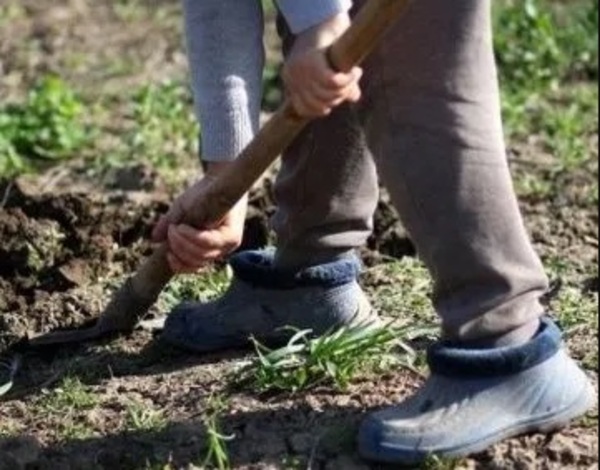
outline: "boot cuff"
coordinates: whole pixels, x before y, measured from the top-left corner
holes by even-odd
[[[496,377],[515,374],[526,370],[538,365],[553,356],[559,351],[562,341],[561,332],[554,322],[548,318],[543,318],[537,334],[527,343],[523,345],[489,349],[474,349],[460,348],[443,341],[432,346],[428,351],[428,362],[431,373],[458,378],[471,378]]]
[[[288,270],[274,267],[274,251],[270,250],[262,251],[247,251],[234,255],[229,261],[237,279],[257,287],[282,290],[314,286],[329,288],[340,286],[356,280],[361,271],[362,266],[358,258],[354,256],[328,263],[297,270]]]

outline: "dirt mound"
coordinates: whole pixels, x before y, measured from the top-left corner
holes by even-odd
[[[102,281],[134,270],[141,257],[147,255],[152,248],[148,240],[149,232],[156,215],[166,209],[166,203],[150,198],[143,200],[132,198],[124,193],[92,197],[86,194],[31,194],[18,184],[4,184],[0,192],[6,194],[0,213],[0,318],[0,351],[9,346],[29,331],[42,331],[58,326],[69,326],[92,316],[95,312],[92,293]]]

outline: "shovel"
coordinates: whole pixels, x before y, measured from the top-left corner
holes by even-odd
[[[244,195],[302,130],[310,120],[299,115],[290,103],[286,101],[263,127],[254,139],[241,154],[210,186],[203,197],[194,204],[192,210],[184,216],[182,222],[195,227],[204,227],[222,219]],[[28,342],[33,347],[91,341],[131,333],[145,315],[174,275],[167,261],[168,246],[163,243],[145,261],[134,275],[128,279],[112,298],[104,311],[92,327],[69,331],[58,331],[32,337]],[[325,52],[331,68],[341,72],[348,72],[369,54],[409,4],[411,0],[368,0],[358,13],[349,29]]]

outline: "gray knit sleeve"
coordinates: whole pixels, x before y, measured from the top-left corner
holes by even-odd
[[[352,5],[352,0],[277,0],[280,9],[290,27],[293,33],[297,33],[316,25],[327,19],[340,13],[348,11]]]
[[[202,138],[202,158],[206,161],[222,161],[234,159],[258,131],[262,90],[262,74],[264,63],[264,52],[262,39],[264,26],[261,0],[184,0],[184,7],[187,47],[191,71],[196,113],[201,126]]]

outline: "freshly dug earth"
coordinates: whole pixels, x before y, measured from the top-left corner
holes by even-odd
[[[133,201],[122,195],[93,198],[85,194],[29,195],[18,184],[3,184],[0,191],[5,197],[3,206],[0,210],[0,236],[3,242],[0,252],[1,263],[0,268],[0,351],[9,347],[30,332],[43,332],[54,328],[74,326],[91,319],[99,310],[98,298],[99,284],[108,279],[128,273],[135,269],[141,257],[148,254],[151,247],[147,240],[153,219],[166,205],[156,200]]]

